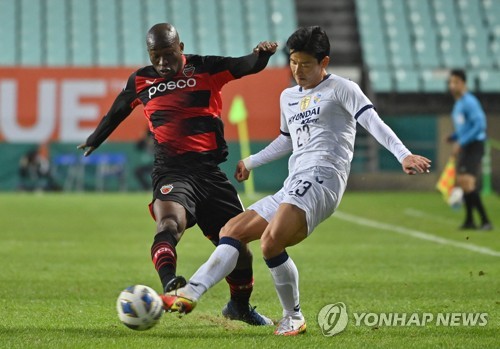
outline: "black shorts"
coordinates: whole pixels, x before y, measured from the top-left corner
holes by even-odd
[[[223,172],[217,167],[210,167],[191,171],[171,172],[153,175],[153,200],[150,206],[150,212],[155,219],[152,208],[154,200],[169,201],[174,201],[180,204],[186,209],[188,218],[186,229],[198,224],[204,235],[211,240],[214,244],[218,244],[220,229],[232,218],[236,216],[244,210],[236,190]]]
[[[478,176],[481,171],[481,164],[485,149],[484,142],[482,141],[474,141],[462,147],[458,155],[457,168],[457,174],[469,174],[474,176]]]

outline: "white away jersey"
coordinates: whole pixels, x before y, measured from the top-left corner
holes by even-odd
[[[347,180],[350,170],[350,165],[353,155],[356,130],[356,120],[364,111],[373,107],[372,103],[364,94],[356,83],[336,75],[328,74],[323,81],[314,88],[306,90],[298,86],[285,89],[280,96],[281,118],[281,123],[280,127],[281,133],[291,137],[293,145],[293,152],[289,161],[289,172],[292,173],[299,169],[303,169],[313,166],[333,167]]]

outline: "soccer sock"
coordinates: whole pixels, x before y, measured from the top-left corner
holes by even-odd
[[[472,216],[473,202],[472,193],[465,193],[463,197],[464,199],[465,206],[466,216],[464,224],[473,224],[473,214]]]
[[[156,234],[151,250],[151,255],[152,261],[159,276],[164,289],[170,280],[175,277],[177,256],[175,247],[177,243],[177,241],[169,231],[163,231]]]
[[[475,207],[479,213],[480,215],[482,224],[490,223],[488,218],[479,193],[478,191],[474,191],[469,194],[473,203],[473,207]]]
[[[190,279],[188,284],[185,289],[186,294],[196,300],[211,287],[230,274],[236,266],[241,245],[240,241],[237,240],[230,237],[222,237],[217,247],[206,262],[200,267]]]
[[[245,307],[248,307],[250,297],[253,290],[253,286],[254,282],[253,277],[253,271],[250,267],[249,269],[235,269],[225,278],[230,287],[231,300]]]
[[[299,275],[298,270],[292,259],[288,255],[285,250],[278,256],[265,260],[266,263],[269,268],[275,284],[275,287],[283,309],[283,316],[289,316],[302,317],[299,301]]]

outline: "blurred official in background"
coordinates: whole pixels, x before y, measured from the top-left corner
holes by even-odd
[[[457,170],[456,185],[463,189],[466,215],[465,220],[460,229],[469,229],[492,230],[493,228],[488,218],[479,193],[478,178],[481,172],[481,164],[484,153],[486,136],[486,116],[478,99],[467,90],[466,75],[463,70],[452,70],[450,74],[449,83],[449,88],[450,92],[454,98],[455,102],[452,112],[452,118],[455,130],[448,140],[453,143],[453,154],[456,158],[457,164]],[[481,220],[481,225],[477,226],[474,221],[473,213],[474,209],[479,213]]]

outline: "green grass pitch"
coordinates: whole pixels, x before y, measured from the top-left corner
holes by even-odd
[[[193,313],[179,319],[173,314],[165,314],[158,325],[149,331],[135,332],[122,325],[116,316],[115,301],[120,291],[131,284],[145,284],[159,290],[160,285],[150,259],[149,250],[155,228],[147,210],[150,194],[66,194],[55,195],[0,194],[0,348],[331,348],[500,348],[500,257],[413,237],[382,228],[371,227],[337,217],[329,218],[303,243],[288,250],[300,270],[301,304],[308,323],[308,333],[294,338],[280,338],[272,335],[272,328],[258,328],[223,319],[219,313],[228,298],[228,288],[224,281],[208,292]],[[462,219],[462,211],[452,211],[436,193],[347,193],[338,211],[374,221],[414,230],[464,244],[500,252],[500,198],[493,196],[484,199],[496,229],[488,233],[456,231]],[[488,325],[481,327],[447,327],[431,325],[420,327],[355,326],[353,312],[397,313],[488,312]],[[281,310],[268,270],[262,260],[258,242],[251,244],[254,253],[255,285],[252,301],[259,311],[275,319],[280,318]],[[187,231],[178,248],[178,274],[189,277],[214,249],[196,227]],[[343,302],[348,306],[349,324],[345,331],[333,337],[324,337],[315,318],[325,304]]]

